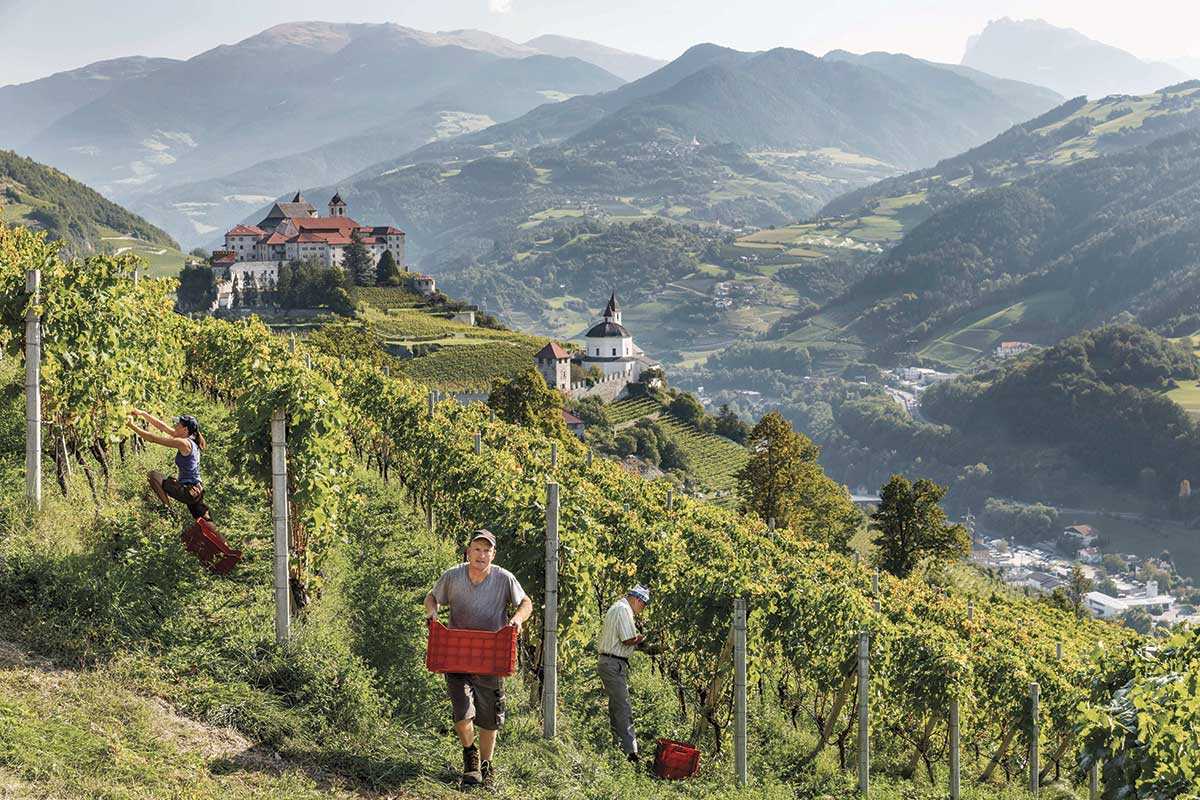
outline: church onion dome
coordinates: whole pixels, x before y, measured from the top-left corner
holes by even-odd
[[[586,337],[591,338],[626,337],[631,337],[630,333],[623,325],[610,321],[606,320],[594,326],[586,333]]]

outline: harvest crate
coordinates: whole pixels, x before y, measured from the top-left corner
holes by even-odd
[[[517,627],[508,626],[496,632],[456,629],[450,629],[434,619],[430,624],[426,666],[429,671],[437,673],[460,673],[481,675],[508,676],[515,672],[516,658]]]
[[[242,553],[229,547],[222,535],[206,520],[202,518],[197,520],[182,533],[181,539],[186,549],[194,554],[208,570],[218,575],[226,575],[238,564],[242,557]]]
[[[668,739],[659,739],[655,754],[654,768],[657,776],[664,779],[672,780],[692,777],[697,771],[701,754],[699,750],[688,744]]]

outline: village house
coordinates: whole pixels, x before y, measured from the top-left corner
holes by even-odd
[[[1032,343],[1017,341],[1004,341],[997,346],[994,351],[995,356],[999,358],[1009,358],[1026,352],[1036,347]]]

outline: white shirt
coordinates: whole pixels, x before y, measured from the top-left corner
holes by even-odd
[[[599,653],[628,658],[634,653],[635,649],[634,645],[625,645],[624,641],[637,636],[633,610],[626,598],[622,598],[614,603],[606,613],[605,618],[597,645]]]

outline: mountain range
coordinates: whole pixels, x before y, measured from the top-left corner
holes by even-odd
[[[1027,81],[1048,87],[1067,97],[1083,95],[1096,99],[1111,94],[1142,94],[1198,76],[1166,63],[1144,61],[1123,50],[1091,39],[1073,29],[1057,27],[1042,20],[1015,20],[1003,18],[989,22],[983,31],[968,40],[962,64],[993,75]]]
[[[201,214],[196,226],[170,226],[182,239],[215,229],[281,190],[275,183],[267,194],[257,187],[279,176],[305,184],[342,177],[383,156],[411,149],[423,142],[514,117],[542,103],[617,87],[623,80],[584,60],[556,56],[476,30],[432,34],[396,25],[303,22],[276,26],[234,45],[221,45],[185,61],[127,59],[0,90],[0,108],[46,107],[33,124],[0,128],[0,144],[55,166],[126,204],[154,208],[136,199],[166,186],[213,179],[301,153],[297,167],[282,176],[269,164],[246,180],[226,181],[228,190],[219,199],[194,199],[189,202],[232,206],[218,225],[202,220],[207,204],[171,209],[175,217]]]
[[[1061,99],[1047,90],[890,54],[816,56],[783,48],[751,54],[709,44],[695,46],[656,72],[611,91],[541,106],[518,118],[471,134],[437,142],[372,166],[341,182],[308,191],[314,197],[339,188],[364,218],[392,220],[409,232],[414,254],[439,259],[478,252],[554,215],[594,215],[607,219],[629,219],[657,215],[684,222],[747,221],[760,225],[781,224],[808,215],[838,194],[913,166],[932,162],[983,141],[1017,122],[1052,106]]]

